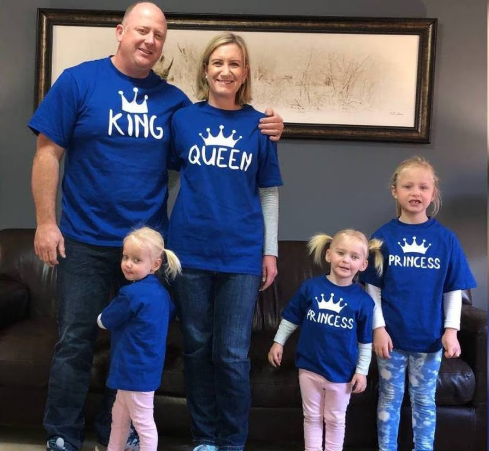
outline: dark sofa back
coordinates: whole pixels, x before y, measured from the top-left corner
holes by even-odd
[[[56,313],[56,268],[50,268],[41,262],[35,254],[33,245],[35,229],[2,229],[0,233],[0,279],[10,285],[16,284],[18,290],[24,289],[30,298],[28,316],[35,318],[54,317]],[[321,268],[314,264],[312,258],[308,255],[305,241],[279,241],[278,275],[274,284],[264,292],[260,292],[254,319],[254,330],[276,330],[281,318],[281,313],[286,304],[305,279],[324,272],[324,268]]]
[[[0,233],[0,279],[2,284],[8,285],[19,291],[25,289],[31,302],[28,303],[28,316],[34,318],[54,317],[56,313],[56,272],[55,268],[50,268],[38,259],[34,252],[34,229],[2,229]]]
[[[50,268],[39,260],[34,252],[33,244],[35,229],[2,229],[0,233],[0,277],[2,281],[10,281],[22,285],[27,291],[31,301],[28,306],[29,316],[35,318],[52,317],[56,316],[56,268]],[[274,284],[269,288],[259,294],[253,325],[254,330],[275,331],[280,322],[281,312],[304,280],[311,277],[328,272],[326,266],[320,267],[314,264],[312,257],[308,253],[306,241],[279,241],[278,274]],[[464,292],[464,303],[471,304],[470,292]]]
[[[279,255],[277,262],[278,272],[275,282],[271,287],[260,293],[255,312],[254,323],[254,330],[267,330],[272,331],[276,330],[281,319],[281,313],[284,308],[300,286],[303,281],[313,276],[325,273],[325,267],[320,267],[314,264],[312,258],[308,253],[306,241],[279,241],[278,251]]]

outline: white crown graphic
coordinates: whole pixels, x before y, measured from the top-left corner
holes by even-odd
[[[122,101],[122,110],[128,113],[136,113],[143,114],[148,112],[147,101],[148,97],[146,94],[142,103],[138,104],[136,100],[137,99],[138,87],[133,88],[134,93],[134,97],[131,103],[124,97],[123,91],[118,91],[121,97]]]
[[[318,305],[318,308],[322,310],[325,309],[333,311],[337,313],[340,313],[343,308],[347,306],[345,302],[342,306],[341,303],[343,299],[344,298],[340,298],[338,302],[336,304],[333,300],[334,296],[334,293],[331,293],[330,299],[327,301],[325,301],[324,294],[321,293],[321,300],[320,302],[316,296],[315,298]]]
[[[205,138],[202,133],[199,133],[204,142],[206,146],[216,146],[223,147],[234,148],[235,144],[243,137],[241,136],[235,140],[234,137],[236,130],[233,130],[231,134],[227,137],[224,137],[223,130],[225,125],[219,125],[220,130],[218,136],[213,136],[210,131],[210,128],[207,128],[206,130],[208,134]]]
[[[403,253],[414,253],[425,254],[427,250],[431,245],[432,244],[425,245],[426,241],[424,238],[422,242],[423,243],[419,244],[416,242],[416,238],[417,237],[413,236],[413,240],[411,244],[408,244],[406,238],[403,238],[404,244],[403,246],[399,241],[398,243],[401,247]]]

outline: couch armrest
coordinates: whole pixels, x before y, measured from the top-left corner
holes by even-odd
[[[471,305],[462,305],[461,329],[458,335],[462,350],[462,358],[470,365],[474,372],[476,380],[476,389],[473,400],[474,405],[487,405],[487,312]]]
[[[29,294],[27,288],[22,284],[16,281],[2,278],[0,281],[0,330],[22,319],[27,317],[28,313]]]

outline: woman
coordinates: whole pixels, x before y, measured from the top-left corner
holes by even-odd
[[[248,355],[254,309],[259,290],[269,287],[276,275],[278,212],[278,188],[282,183],[278,161],[276,145],[260,133],[257,123],[264,115],[247,104],[251,99],[250,63],[247,47],[242,38],[231,33],[224,33],[213,38],[202,55],[197,78],[197,98],[202,101],[178,112],[173,116],[172,131],[174,152],[172,166],[180,172],[180,190],[171,216],[168,241],[182,262],[182,273],[174,282],[175,301],[181,322],[184,341],[187,400],[192,423],[192,433],[197,451],[240,450],[244,448],[248,432],[248,419],[251,402],[249,378],[250,366]]]

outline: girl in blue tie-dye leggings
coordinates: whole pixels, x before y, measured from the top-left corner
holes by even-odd
[[[457,237],[433,218],[439,209],[441,202],[438,179],[432,166],[424,158],[414,157],[401,163],[394,172],[391,183],[391,193],[396,201],[397,217],[381,227],[372,236],[383,240],[384,271],[381,277],[368,269],[360,276],[375,302],[373,325],[374,331],[373,344],[379,369],[378,435],[380,451],[396,451],[401,407],[405,386],[405,375],[407,370],[412,413],[412,422],[415,451],[433,451],[436,419],[435,390],[443,350],[446,358],[460,357],[461,351],[457,336],[460,324],[462,290],[475,287],[475,282]],[[433,207],[430,217],[426,211],[432,203]]]

